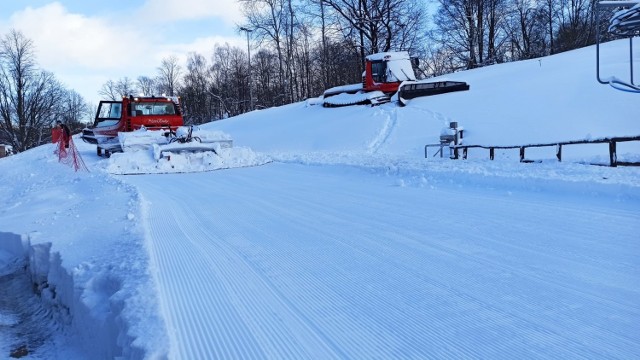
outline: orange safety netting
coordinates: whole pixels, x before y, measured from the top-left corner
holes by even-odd
[[[69,137],[67,141],[64,140],[65,136],[58,136],[56,144],[57,153],[59,158],[59,162],[60,162],[73,167],[75,171],[82,170],[89,171],[79,153],[73,141],[72,137]]]

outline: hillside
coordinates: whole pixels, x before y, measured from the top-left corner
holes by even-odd
[[[375,152],[419,157],[423,153],[425,144],[438,143],[441,129],[456,120],[465,130],[465,144],[508,145],[574,140],[602,137],[640,135],[638,95],[615,90],[596,81],[595,46],[543,58],[498,65],[448,75],[442,78],[467,82],[471,87],[470,91],[413,99],[406,108],[362,106],[324,109],[303,102],[274,109],[256,111],[227,120],[211,123],[211,126],[232,134],[237,144],[245,145],[259,151],[308,152],[322,151]],[[628,42],[615,42],[602,45],[602,74],[628,78]],[[634,52],[640,53],[637,45]]]

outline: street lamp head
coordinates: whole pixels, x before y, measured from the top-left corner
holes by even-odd
[[[240,27],[240,31],[251,32],[254,30],[244,27]]]

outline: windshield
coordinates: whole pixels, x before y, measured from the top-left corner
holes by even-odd
[[[121,117],[122,111],[122,102],[100,102],[97,113],[95,126],[109,126],[117,124]]]
[[[378,83],[382,83],[386,82],[386,63],[381,61],[376,61],[378,62],[372,62],[371,66],[372,68],[372,77],[374,82]]]
[[[176,111],[173,103],[169,102],[141,102],[135,104],[134,108],[136,116],[141,115],[175,115]]]

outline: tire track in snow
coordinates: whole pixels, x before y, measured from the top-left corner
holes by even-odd
[[[396,106],[389,110],[382,107],[378,107],[378,111],[384,114],[385,118],[386,118],[382,128],[376,137],[367,147],[368,153],[373,154],[377,153],[382,146],[387,142],[397,124],[397,117],[398,115]]]

